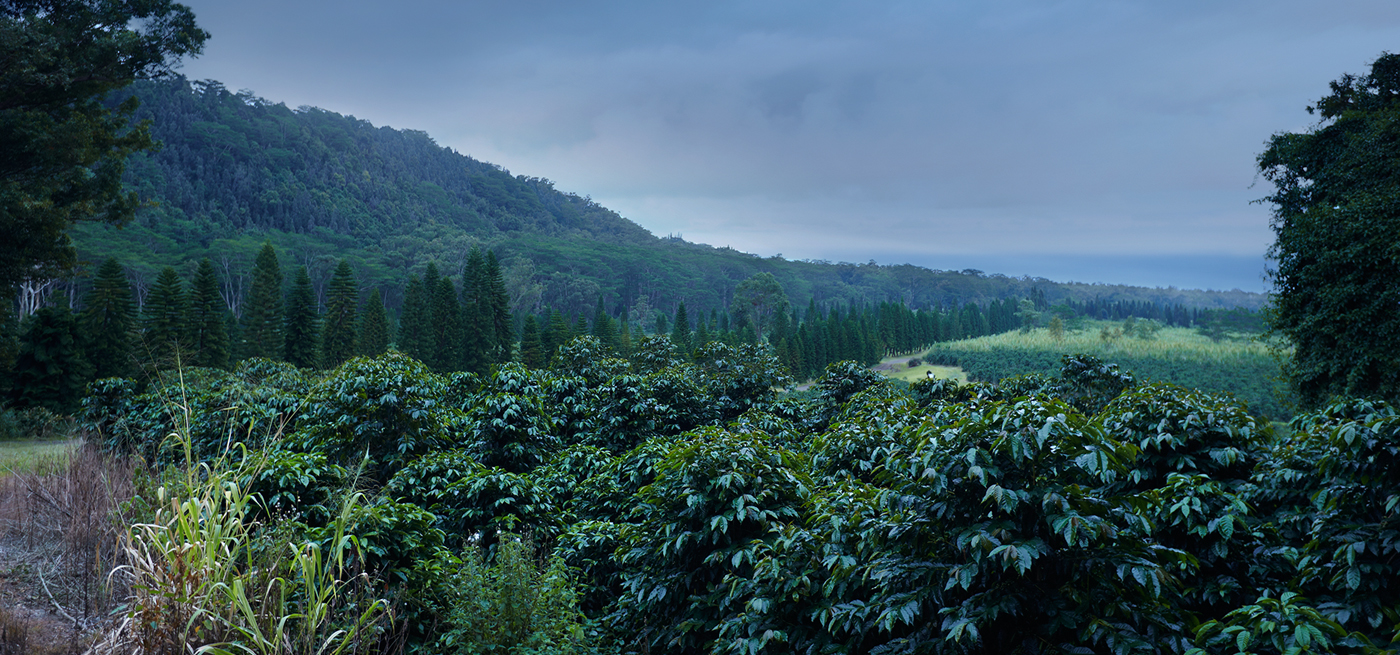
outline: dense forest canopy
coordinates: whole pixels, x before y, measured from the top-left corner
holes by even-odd
[[[112,255],[124,260],[136,276],[152,279],[163,265],[191,270],[202,257],[227,264],[229,273],[247,268],[266,238],[295,262],[307,264],[318,290],[325,286],[338,259],[348,259],[367,289],[380,289],[391,313],[400,309],[405,281],[435,262],[447,277],[460,276],[473,244],[495,252],[504,266],[516,312],[555,308],[571,315],[592,312],[600,292],[614,317],[644,296],[650,306],[671,312],[683,300],[693,312],[727,308],[737,284],[759,273],[771,273],[783,286],[794,305],[902,301],[914,308],[948,307],[1044,293],[1050,301],[1126,300],[1201,308],[1260,307],[1262,294],[1055,283],[1045,279],[1013,278],[971,270],[937,271],[915,266],[793,261],[658,237],[586,197],[558,191],[548,179],[519,175],[442,147],[422,132],[375,127],[365,121],[311,107],[293,109],[212,82],[177,79],[138,83],[108,100],[119,103],[128,95],[142,100],[136,118],[152,120],[152,134],[165,144],[161,151],[132,158],[125,183],[154,205],[141,210],[136,223],[123,229],[87,225],[74,233],[81,255],[94,266]]]

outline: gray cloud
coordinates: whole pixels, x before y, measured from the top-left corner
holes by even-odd
[[[219,2],[190,2],[212,36],[206,56],[186,66],[192,77],[211,77],[291,105],[312,104],[384,124],[426,130],[445,145],[593,197],[654,231],[767,254],[863,261],[869,257],[1027,253],[1042,256],[1261,256],[1271,239],[1266,208],[1248,203],[1268,191],[1254,184],[1254,158],[1270,134],[1307,126],[1304,108],[1344,71],[1358,72],[1400,37],[1400,8],[1389,2],[1030,2],[552,2]]]

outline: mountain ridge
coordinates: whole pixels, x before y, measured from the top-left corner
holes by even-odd
[[[667,310],[684,301],[693,311],[724,309],[737,283],[760,271],[774,273],[797,306],[866,303],[899,299],[913,307],[950,306],[1041,294],[1051,303],[1065,300],[1129,301],[1202,308],[1260,308],[1264,294],[1059,282],[1033,277],[1017,278],[971,270],[943,271],[913,265],[785,260],[659,236],[584,196],[557,190],[549,179],[519,175],[439,145],[426,132],[385,127],[316,107],[288,108],[245,92],[233,93],[215,81],[193,82],[177,76],[164,81],[140,82],[109,99],[115,103],[133,94],[143,101],[136,117],[151,121],[153,133],[165,146],[158,152],[132,157],[124,183],[152,203],[126,228],[87,224],[72,231],[81,256],[90,263],[118,255],[139,280],[168,264],[184,271],[205,255],[220,262],[232,276],[268,238],[295,262],[306,264],[321,286],[338,258],[350,259],[366,288],[381,287],[387,306],[397,307],[406,278],[435,261],[449,276],[458,274],[472,245],[497,251],[511,281],[513,309],[528,312],[550,307],[572,314],[592,312],[599,295],[614,315],[645,297],[649,306]]]

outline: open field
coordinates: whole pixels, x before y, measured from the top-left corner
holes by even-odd
[[[0,441],[0,476],[12,473],[31,473],[44,474],[58,471],[64,468],[73,450],[80,445],[80,441],[75,439],[61,440],[28,440]]]
[[[967,383],[967,376],[959,367],[924,364],[913,367],[907,365],[912,356],[901,356],[885,359],[871,369],[888,377],[906,382],[913,382],[928,377],[930,371],[936,378],[954,379],[962,383]]]
[[[1086,321],[1079,329],[1067,330],[1058,339],[1043,327],[1026,333],[1014,332],[935,345],[923,358],[930,364],[960,367],[972,380],[993,381],[1017,375],[1036,373],[1057,376],[1063,355],[1081,353],[1095,356],[1135,375],[1138,379],[1168,382],[1209,391],[1230,393],[1246,403],[1253,413],[1284,421],[1293,414],[1293,402],[1283,381],[1279,363],[1266,344],[1250,338],[1228,338],[1215,341],[1191,329],[1166,327],[1142,330],[1135,325],[1120,322]]]

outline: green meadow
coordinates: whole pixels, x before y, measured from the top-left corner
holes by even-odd
[[[1162,381],[1214,392],[1228,393],[1245,402],[1252,413],[1282,421],[1293,415],[1293,401],[1283,380],[1278,358],[1270,347],[1254,335],[1235,333],[1220,335],[1214,339],[1190,328],[1162,327],[1150,321],[1113,322],[1088,320],[1057,335],[1047,327],[937,344],[923,357],[926,364],[959,367],[970,380],[990,382],[1017,375],[1032,374],[1057,375],[1063,355],[1085,353],[1115,364],[1142,380]]]

